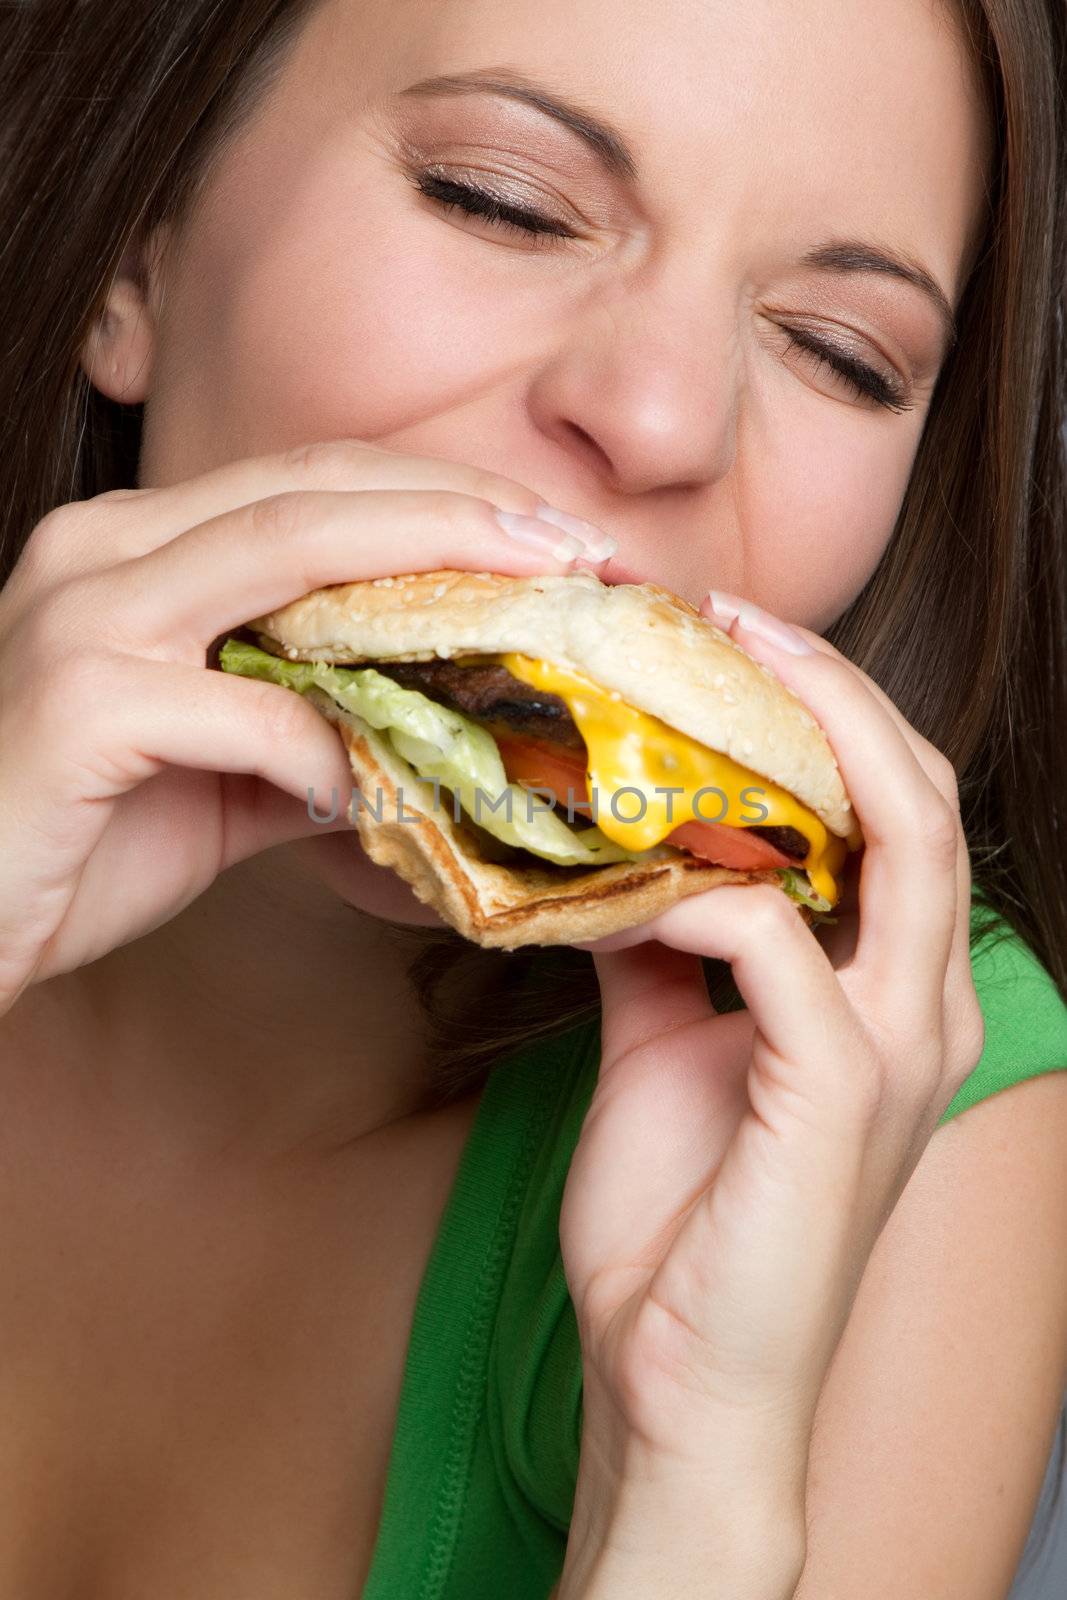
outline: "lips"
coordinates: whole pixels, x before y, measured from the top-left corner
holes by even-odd
[[[647,581],[653,581],[645,574],[640,573],[613,556],[598,570],[597,575],[603,582],[610,585],[621,584],[640,584]]]

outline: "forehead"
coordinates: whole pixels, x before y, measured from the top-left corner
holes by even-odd
[[[308,89],[351,107],[389,105],[399,91],[422,78],[504,65],[607,118],[624,133],[638,160],[639,193],[654,213],[658,200],[673,211],[683,205],[697,228],[724,229],[743,218],[751,239],[766,228],[808,244],[814,220],[820,233],[880,233],[919,256],[951,287],[981,218],[990,139],[977,78],[957,19],[947,0],[742,0],[470,0],[323,0],[311,19],[291,68]],[[486,100],[440,102],[427,113],[454,125]]]

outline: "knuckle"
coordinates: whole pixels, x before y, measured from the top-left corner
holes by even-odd
[[[304,533],[309,526],[311,515],[311,502],[306,492],[297,490],[278,493],[253,502],[250,513],[251,528],[258,539],[268,539],[282,543],[287,543]]]
[[[799,920],[792,904],[781,890],[770,884],[757,884],[746,888],[747,920],[750,936],[757,941],[776,938],[786,932],[792,932],[794,923]]]
[[[508,509],[513,508],[532,515],[539,500],[539,496],[527,487],[513,480],[480,468],[471,468],[465,487],[471,495]]]
[[[935,746],[926,742],[924,754],[924,763],[932,781],[954,811],[958,809],[958,776],[954,765],[950,759]]]
[[[427,510],[432,518],[447,534],[470,529],[473,515],[486,513],[482,502],[467,492],[447,490],[428,491]]]
[[[24,545],[17,568],[37,580],[60,575],[66,570],[79,545],[86,518],[85,503],[71,502],[53,508],[33,528]]]
[[[347,438],[338,440],[318,441],[301,444],[287,451],[282,458],[284,466],[298,476],[307,478],[315,483],[332,483],[350,478],[354,469],[365,468],[368,455],[373,453],[373,447],[362,441]]]
[[[251,685],[254,713],[258,720],[261,732],[267,741],[292,743],[306,737],[308,726],[307,716],[310,708],[299,694],[290,689],[274,684],[248,680]]]
[[[151,493],[149,489],[124,487],[119,487],[102,492],[94,497],[90,504],[103,504],[121,503],[131,500],[141,500]]]
[[[952,1032],[956,1065],[953,1075],[959,1083],[966,1079],[977,1065],[984,1051],[985,1039],[985,1026],[984,1017],[976,995],[972,993],[963,1008],[963,1013],[954,1026]]]
[[[973,1067],[961,1065],[950,1061],[945,1067],[930,1097],[931,1104],[935,1106],[938,1119],[970,1077]]]
[[[934,867],[946,868],[954,865],[957,857],[960,835],[960,824],[958,815],[949,802],[942,797],[922,809],[916,821],[914,836],[925,857]]]
[[[121,557],[124,553],[118,534],[129,525],[126,519],[116,522],[113,507],[132,500],[143,501],[151,491],[122,488],[106,491],[88,500],[63,503],[49,511],[36,525],[26,541],[13,575],[30,592]]]
[[[409,464],[413,482],[426,482],[428,492],[433,492],[429,485],[436,483],[443,491],[451,486],[453,491],[532,513],[539,497],[527,487],[494,471],[465,462],[391,449],[357,439],[345,438],[301,444],[286,452],[282,459],[286,469],[311,486],[342,487],[364,483],[380,457]],[[395,481],[395,466],[389,474],[389,481]]]

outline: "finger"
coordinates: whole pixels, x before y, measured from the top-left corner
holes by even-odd
[[[971,913],[971,874],[969,854],[961,831],[957,862],[957,877],[960,887],[957,913],[943,994],[942,1036],[945,1042],[941,1091],[936,1111],[939,1116],[980,1059],[984,1042],[984,1022],[974,983],[970,943]]]
[[[546,523],[541,544],[522,542],[505,534],[489,502],[453,491],[358,491],[295,491],[245,505],[183,532],[147,555],[78,581],[87,586],[86,611],[106,607],[118,616],[126,636],[148,648],[171,639],[194,657],[220,635],[325,585],[450,568],[500,572],[518,576],[571,571],[576,540]]]
[[[804,703],[826,735],[860,823],[866,847],[860,875],[860,923],[852,968],[857,978],[874,986],[885,1012],[939,1020],[947,964],[959,911],[957,860],[959,816],[942,791],[931,780],[894,717],[836,652],[817,650],[795,654],[735,617],[728,632],[735,642],[770,669]],[[764,627],[758,614],[750,619]]]
[[[728,961],[736,987],[765,1043],[784,1060],[795,1064],[797,1087],[818,1100],[824,1089],[810,1079],[825,1079],[827,1060],[847,1059],[850,1052],[841,1045],[856,1036],[857,1025],[841,985],[824,951],[790,900],[770,884],[725,884],[678,902],[648,924],[655,939],[670,947]]]
[[[534,490],[495,472],[471,464],[397,451],[354,438],[301,444],[291,450],[232,461],[175,484],[110,490],[87,501],[61,506],[32,533],[26,552],[39,560],[43,577],[56,581],[149,553],[191,527],[271,496],[297,490],[442,490],[472,495],[519,514],[535,515],[541,499]]]
[[[937,749],[910,724],[893,701],[877,683],[855,663],[851,661],[820,635],[795,623],[789,623],[790,627],[801,636],[813,650],[836,661],[862,684],[894,722],[929,778],[949,800],[955,796],[955,781],[951,766]],[[723,610],[705,598],[700,609],[707,618],[724,631],[728,631],[743,602],[738,597],[720,596],[730,603]]]
[[[169,764],[201,770],[254,774],[327,815],[335,791],[343,811],[350,797],[352,774],[344,747],[332,725],[303,697],[276,685],[186,665],[126,656],[87,656],[71,659],[33,695],[25,695],[5,725],[4,802],[33,807],[35,816],[46,799],[68,803],[63,812],[124,793]]]
[[[961,828],[957,837],[955,870],[956,892],[954,922],[950,950],[946,965],[944,996],[947,1033],[950,1018],[974,1019],[974,1008],[970,957],[971,869],[966,840]],[[872,678],[819,635],[796,624],[791,624],[814,649],[836,660],[859,681],[891,719],[929,779],[956,812],[959,806],[955,771],[947,758],[909,723],[895,703]],[[855,955],[857,932],[843,926],[839,929],[827,928],[821,940],[835,966]],[[703,612],[720,626],[730,620],[729,610],[725,614],[705,600]],[[741,603],[736,597],[724,597],[737,601],[730,609],[736,617]],[[844,904],[839,901],[838,917],[844,916]]]
[[[594,962],[599,982],[602,1008],[601,1051],[605,1063],[655,1037],[663,1037],[676,1028],[714,1016],[699,955],[671,948],[654,939],[634,947],[614,952],[594,952]]]
[[[33,976],[37,982],[95,959],[100,953],[153,930],[188,906],[226,868],[260,852],[316,834],[348,831],[347,848],[358,853],[357,835],[346,817],[322,826],[309,818],[307,805],[263,779],[243,774],[219,774],[171,765],[121,798],[121,815],[115,813],[68,891],[70,899],[62,919],[59,941],[54,934],[45,944]],[[123,883],[122,899],[115,900],[114,884]],[[221,809],[216,786],[223,785]]]
[[[946,1025],[950,1017],[973,1018],[974,1010],[970,952],[971,892],[971,869],[968,849],[961,823],[956,842],[954,922],[943,993]],[[805,629],[798,629],[811,645],[838,661],[858,679],[893,721],[926,775],[954,810],[959,811],[958,790],[955,771],[950,761],[909,723],[895,703],[870,676],[818,635]],[[848,933],[836,940],[834,929],[829,929],[824,944],[833,959],[834,944],[844,943]],[[849,957],[854,957],[857,931],[851,934]]]

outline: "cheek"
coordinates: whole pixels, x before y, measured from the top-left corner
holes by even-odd
[[[821,632],[847,608],[874,571],[893,533],[913,461],[922,421],[852,411],[812,397],[810,424],[806,427],[798,412],[810,408],[806,396],[786,425],[782,418],[763,441],[758,464],[749,471],[739,454],[737,511],[742,531],[739,570],[749,596],[773,612]]]
[[[395,174],[368,179],[366,161],[340,160],[336,150],[281,191],[274,185],[263,217],[243,215],[239,249],[221,237],[225,214],[195,242],[172,301],[171,327],[178,342],[159,388],[170,414],[159,435],[196,440],[196,461],[183,463],[186,472],[201,470],[212,461],[286,448],[294,443],[349,435],[371,439],[393,434],[426,416],[444,415],[479,393],[508,351],[511,303],[497,281],[493,294],[471,269],[471,241],[396,196],[404,181]],[[211,270],[197,271],[197,255]],[[182,386],[183,371],[195,388]]]
[[[421,902],[403,880],[391,870],[376,864],[366,855],[355,832],[340,831],[293,842],[287,847],[315,877],[347,904],[376,918],[407,925],[442,927],[446,925],[436,912]]]

